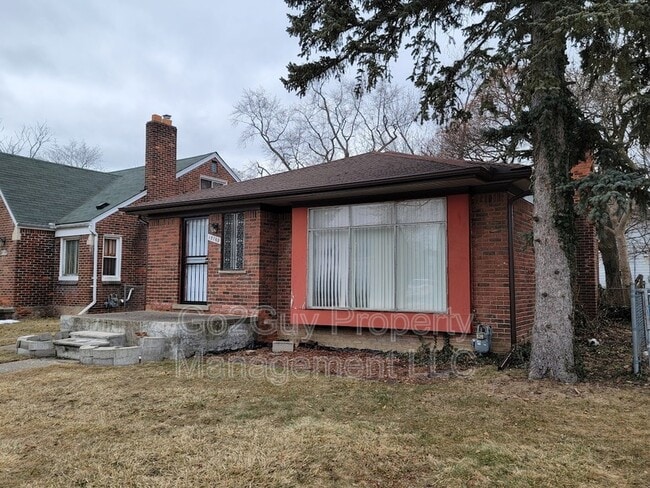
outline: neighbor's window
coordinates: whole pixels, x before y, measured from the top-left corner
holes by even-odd
[[[104,281],[119,281],[121,277],[121,237],[117,236],[105,236],[103,240],[103,256],[102,279]]]
[[[244,215],[242,211],[238,213],[232,213],[224,214],[223,236],[222,255],[222,269],[227,270],[239,270],[243,269],[244,261]]]
[[[414,200],[374,204],[318,208],[309,210],[309,306],[316,308],[340,308],[391,311],[412,311],[445,312],[447,308],[446,237],[446,199]]]
[[[62,280],[78,280],[78,264],[79,242],[78,237],[73,239],[61,239],[60,266],[60,274],[59,278]]]
[[[213,188],[225,185],[227,182],[224,180],[213,178],[201,177],[200,180],[200,188],[202,189],[206,189]]]

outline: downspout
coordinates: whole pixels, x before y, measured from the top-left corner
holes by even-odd
[[[507,356],[497,369],[503,370],[510,362],[516,349],[517,341],[517,330],[516,300],[515,285],[516,285],[515,274],[514,243],[514,203],[528,194],[523,193],[517,196],[509,196],[507,204],[507,235],[508,257],[509,306],[510,324],[510,333],[511,347]]]
[[[94,222],[89,226],[89,230],[93,238],[93,260],[92,297],[92,301],[78,314],[81,315],[85,314],[97,303],[97,291],[98,269],[98,235],[95,228],[95,224]]]

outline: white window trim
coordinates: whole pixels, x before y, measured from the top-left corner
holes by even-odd
[[[227,180],[222,179],[218,178],[201,175],[200,180],[199,189],[202,189],[201,184],[202,181],[209,181],[213,183],[217,183],[219,187],[220,186],[224,186],[228,184]],[[212,189],[216,186],[212,185]]]
[[[78,281],[79,277],[78,275],[79,265],[79,254],[81,247],[81,241],[78,235],[75,237],[69,237],[61,238],[60,243],[60,249],[59,272],[59,281]],[[78,241],[77,252],[77,274],[73,275],[64,275],[65,259],[65,253],[67,245],[66,243],[70,241]]]
[[[122,236],[117,235],[105,234],[102,238],[102,282],[120,282],[121,280],[122,249]],[[112,239],[116,240],[116,275],[108,275],[104,274],[104,259],[105,239]]]

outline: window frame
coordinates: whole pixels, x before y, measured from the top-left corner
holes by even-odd
[[[78,281],[79,277],[79,260],[80,240],[80,236],[74,236],[72,237],[62,237],[60,241],[60,250],[59,273],[59,281]],[[68,243],[72,242],[76,242],[75,273],[66,273],[67,255],[69,247]]]
[[[246,241],[245,232],[246,228],[245,217],[245,212],[231,212],[223,214],[221,257],[221,271],[241,271],[245,270],[245,255]],[[231,243],[234,239],[235,244],[234,246],[235,252],[234,257],[235,265],[232,264],[233,258],[231,254],[231,264],[226,267],[226,251],[225,253],[227,239],[226,230],[226,220],[230,215],[239,216],[235,218],[235,224],[233,227],[231,238]],[[241,266],[237,265],[238,260],[237,251],[237,235],[239,225],[242,225],[241,250]],[[232,242],[230,245],[232,250]]]
[[[227,185],[228,182],[224,179],[207,176],[202,175],[200,176],[199,189],[202,190],[209,189]],[[210,188],[203,188],[203,182],[210,182]]]
[[[448,224],[447,211],[448,203],[445,197],[426,198],[407,200],[388,201],[318,207],[310,207],[307,212],[307,261],[306,308],[316,310],[374,311],[392,313],[445,313],[449,305],[449,261]],[[399,227],[410,227],[419,225],[439,225],[443,226],[444,240],[443,260],[444,270],[444,305],[439,309],[424,309],[398,308],[398,294],[399,272],[397,257]],[[354,229],[362,229],[379,228],[392,229],[395,258],[393,262],[393,298],[392,307],[364,307],[353,304],[354,255],[353,248],[353,239]],[[314,247],[314,235],[321,230],[347,230],[348,234],[347,268],[345,305],[339,306],[328,306],[314,305],[313,287],[314,283],[314,271],[312,251]],[[427,200],[442,202],[442,218],[417,222],[399,222],[397,215],[399,204]],[[389,206],[390,222],[361,223],[356,225],[353,221],[353,212],[355,207],[376,206]],[[321,209],[347,210],[347,224],[328,227],[312,227],[312,211]]]
[[[102,282],[120,282],[121,280],[122,249],[122,236],[119,235],[105,234],[102,240]],[[105,259],[115,259],[115,267],[116,275],[107,275],[105,272]],[[116,247],[115,256],[105,256],[106,244],[107,239],[116,241]]]

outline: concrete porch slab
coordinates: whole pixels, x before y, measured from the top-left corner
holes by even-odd
[[[124,346],[138,346],[142,337],[163,338],[167,340],[164,350],[164,358],[173,359],[192,356],[199,352],[216,352],[247,347],[254,341],[256,318],[228,315],[178,312],[136,311],[114,313],[65,316],[61,316],[61,330],[72,335],[79,331],[93,331],[114,334],[123,334],[125,338]]]

